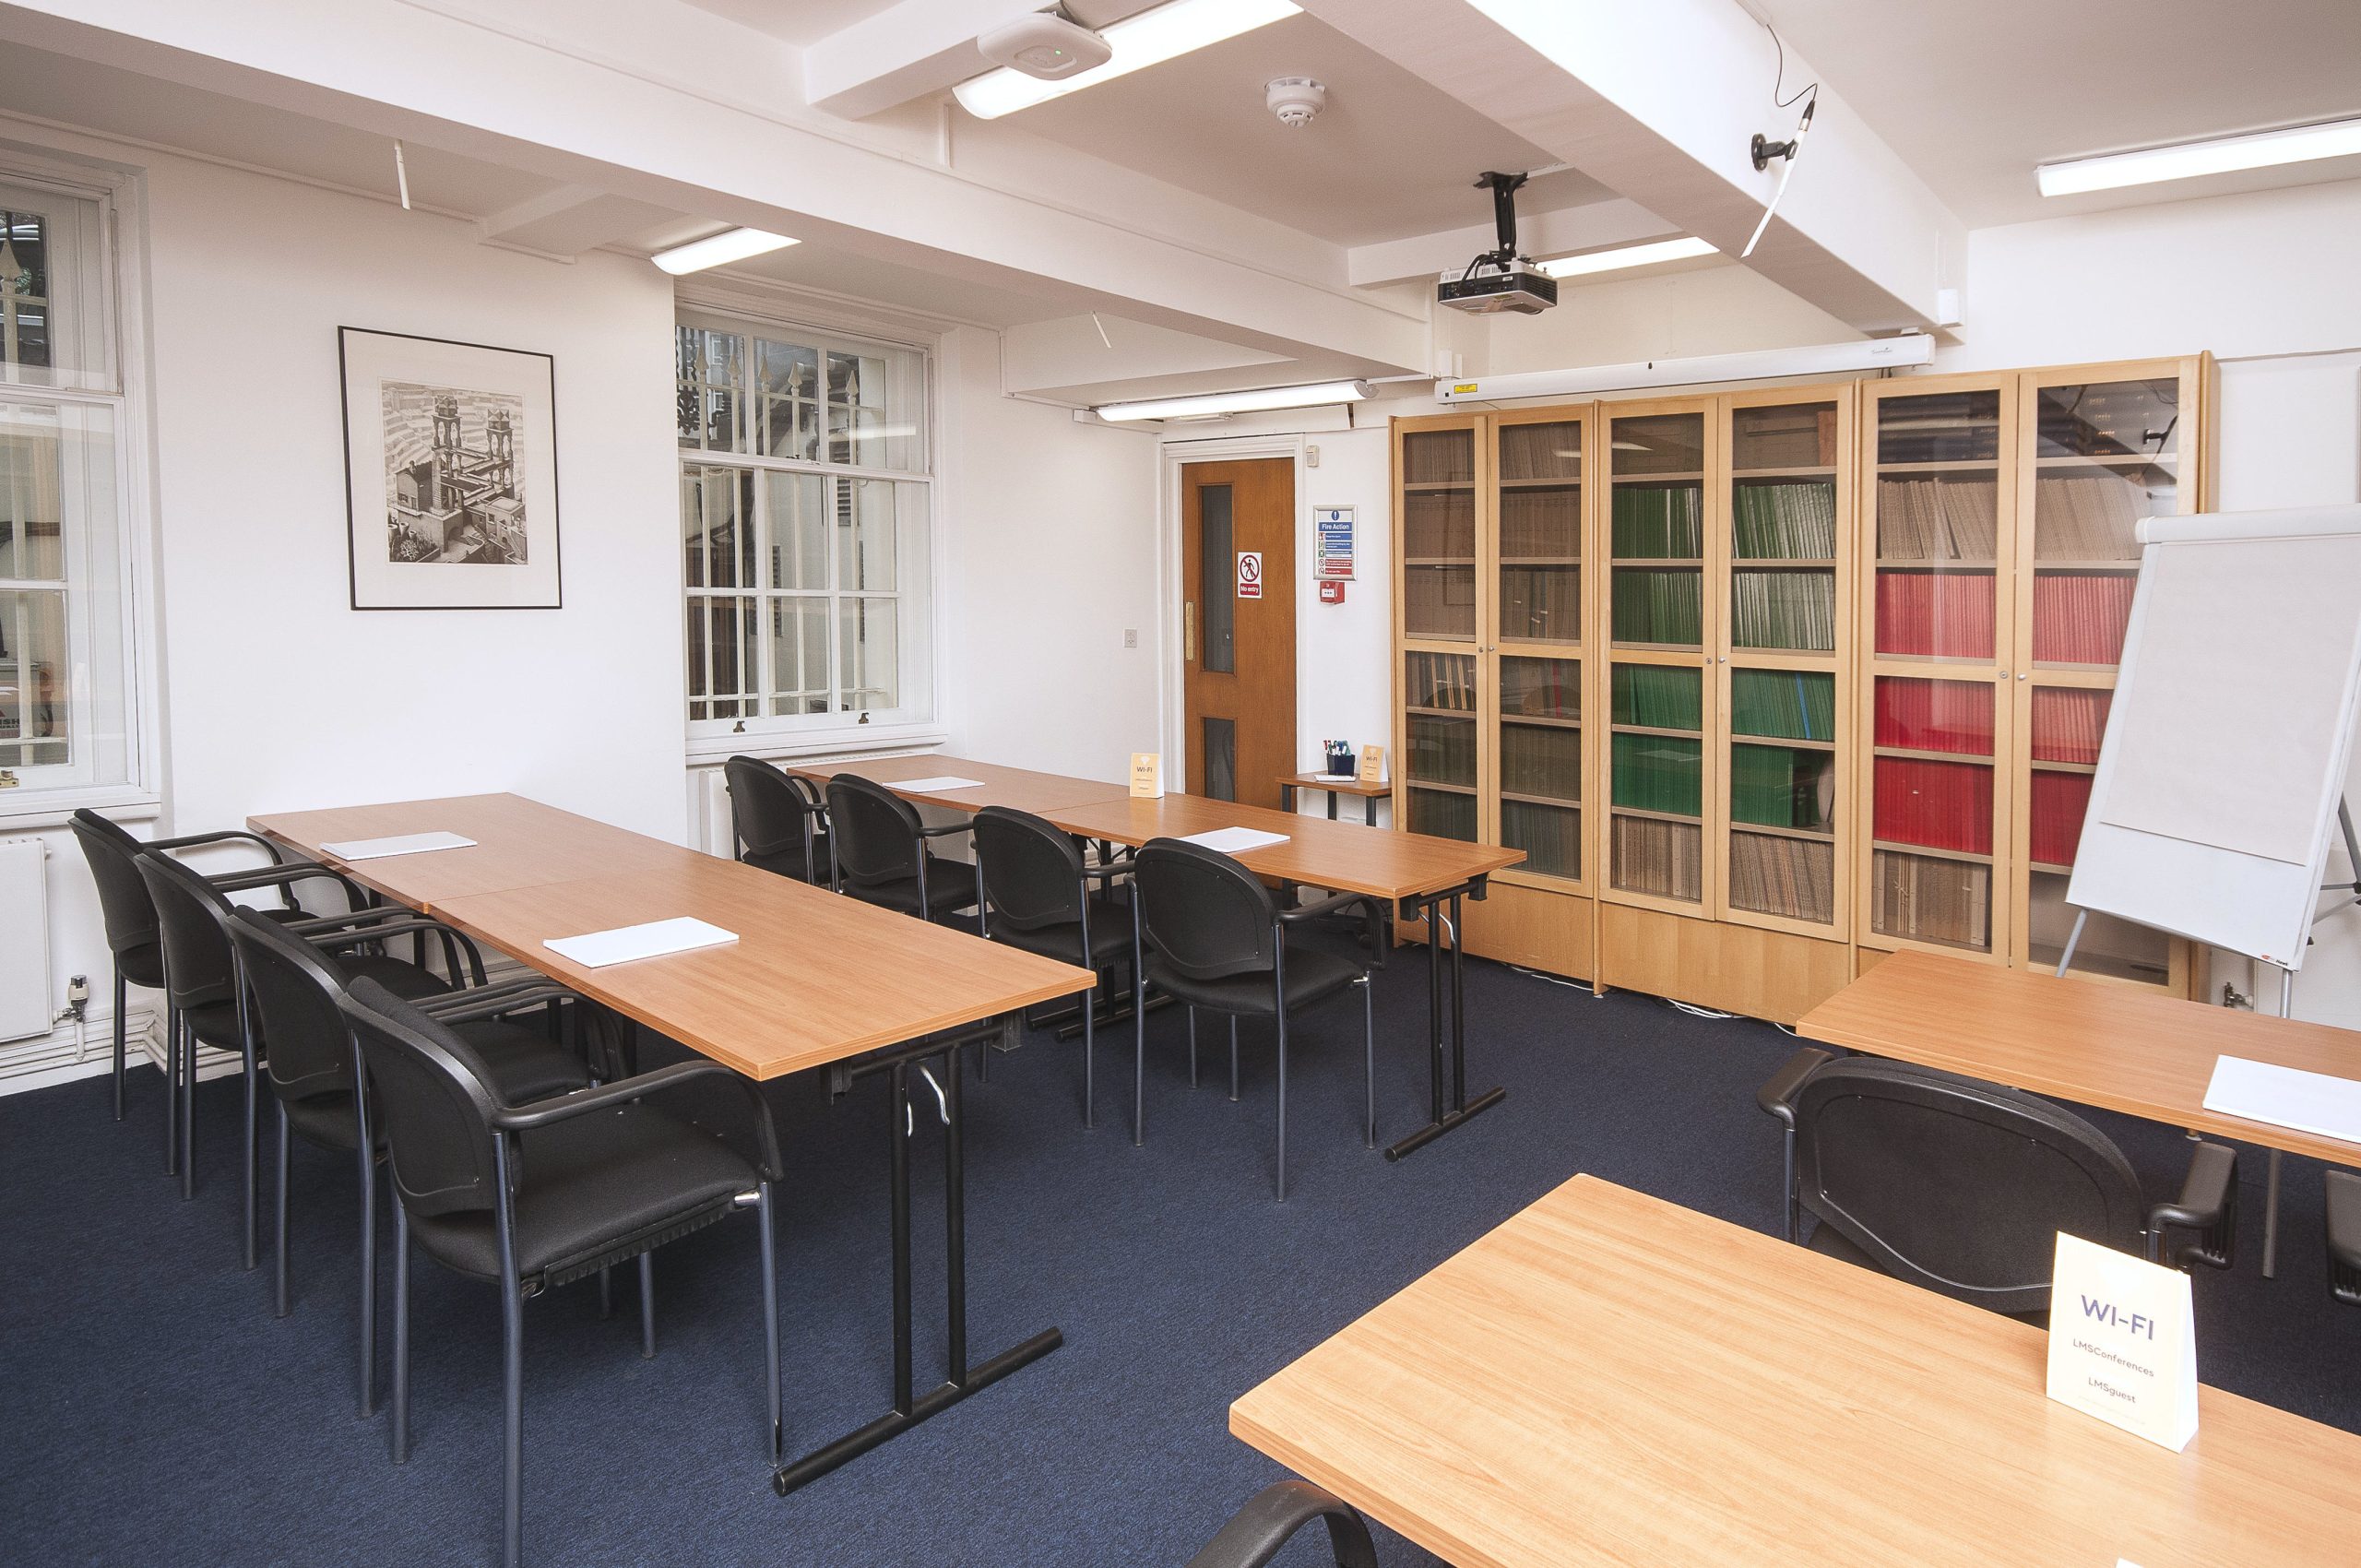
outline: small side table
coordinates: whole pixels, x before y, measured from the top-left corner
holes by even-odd
[[[1338,796],[1356,795],[1363,799],[1363,822],[1375,826],[1377,799],[1391,794],[1391,784],[1364,784],[1352,776],[1338,777],[1317,772],[1307,772],[1278,778],[1282,792],[1283,809],[1291,813],[1296,810],[1296,798],[1298,790],[1314,790],[1327,792],[1327,815],[1330,820],[1338,819]]]

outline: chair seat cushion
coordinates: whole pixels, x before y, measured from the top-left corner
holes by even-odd
[[[755,1192],[761,1179],[753,1168],[718,1139],[643,1101],[524,1133],[519,1140],[515,1211],[517,1267],[528,1290],[559,1285],[727,1217],[738,1194]],[[487,1279],[498,1279],[500,1270],[495,1216],[487,1210],[435,1216],[410,1215],[412,1233],[428,1254],[458,1272]]]
[[[968,863],[945,860],[930,854],[927,859],[927,917],[971,908],[976,903],[975,868]],[[895,881],[857,885],[848,881],[844,891],[866,902],[912,914],[919,911],[918,878],[914,876]]]
[[[386,956],[340,954],[326,955],[349,980],[368,977],[404,999],[447,993],[451,987],[438,977],[412,964]],[[243,1050],[235,1002],[224,999],[183,1010],[199,1042],[227,1050]],[[297,912],[288,912],[291,919],[311,918]]]
[[[150,942],[115,955],[115,962],[128,983],[148,989],[160,989],[165,985],[161,943]]]
[[[1129,905],[1104,895],[1093,895],[1088,905],[1093,967],[1103,967],[1129,958],[1133,938]],[[996,915],[988,925],[991,940],[1041,956],[1070,963],[1078,961],[1081,951],[1079,922],[1071,921],[1031,929],[1018,929]]]
[[[747,864],[800,881],[807,880],[805,856],[800,846],[790,849],[767,852],[748,851],[742,857]],[[813,882],[825,885],[834,881],[833,858],[826,836],[822,834],[813,847],[811,863]]]
[[[504,1020],[493,1019],[460,1024],[454,1029],[476,1050],[491,1076],[492,1087],[509,1104],[520,1104],[565,1093],[588,1086],[590,1076],[580,1063],[536,1031]],[[345,1089],[283,1101],[292,1131],[315,1146],[349,1152],[358,1146],[358,1127],[353,1096]],[[381,1152],[386,1144],[383,1125],[377,1127],[375,1141]]]
[[[1267,973],[1252,973],[1207,980],[1181,976],[1158,955],[1151,953],[1146,959],[1146,978],[1150,984],[1189,1005],[1234,1016],[1271,1016],[1276,1011],[1272,979]],[[1327,952],[1289,943],[1286,950],[1286,994],[1290,1010],[1324,1000],[1345,990],[1365,973],[1365,966]]]

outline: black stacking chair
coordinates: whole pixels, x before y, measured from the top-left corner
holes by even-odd
[[[1139,967],[1139,935],[1126,899],[1115,897],[1115,887],[1130,872],[1126,862],[1088,865],[1075,838],[1037,816],[1001,806],[980,808],[973,819],[979,917],[984,934],[993,941],[1094,970],[1100,983],[1082,1000],[1086,1127],[1095,1126],[1095,1016],[1108,970],[1121,962],[1136,976]],[[1138,1128],[1135,1084],[1135,1140]]]
[[[2326,1234],[2329,1257],[2329,1278],[2332,1299],[2349,1305],[2361,1306],[2361,1176],[2348,1170],[2331,1169],[2325,1173]]]
[[[164,988],[163,954],[154,903],[135,862],[143,850],[172,851],[233,841],[249,842],[262,848],[274,866],[284,861],[278,847],[257,834],[230,830],[142,842],[102,815],[86,808],[74,813],[70,823],[96,884],[113,963],[114,1004],[113,1062],[114,1120],[125,1118],[128,985],[160,991]],[[167,1174],[172,1174],[175,1132],[168,1085],[166,1125]],[[285,918],[304,916],[289,885],[281,887]]]
[[[278,1111],[274,1167],[275,1316],[290,1314],[289,1218],[291,1133],[314,1146],[357,1158],[360,1200],[360,1412],[374,1412],[376,1279],[375,1166],[386,1151],[382,1129],[373,1128],[352,1028],[340,1004],[348,984],[342,965],[303,933],[287,930],[253,909],[236,909],[226,927],[249,993],[252,1020],[272,1044],[265,1060]],[[583,1064],[542,1034],[512,1020],[512,1014],[573,1001],[572,993],[549,981],[525,980],[427,997],[421,1005],[468,1040],[484,1063],[499,1093],[510,1102],[528,1102],[587,1087],[593,1080]],[[403,918],[372,923],[369,933],[380,939],[409,930],[443,932],[438,924],[397,910]],[[458,944],[473,948],[464,934],[453,933]]]
[[[200,1043],[240,1052],[244,1067],[244,1266],[256,1266],[256,1147],[260,1057],[267,1050],[267,1036],[251,1028],[225,924],[236,911],[227,893],[334,874],[314,864],[299,863],[208,879],[165,852],[148,852],[136,860],[160,919],[169,1009],[178,1028],[168,1028],[167,1048],[177,1100],[183,1197],[194,1196],[195,1057]],[[352,974],[370,974],[410,995],[446,991],[447,985],[421,967],[387,956],[350,951],[376,942],[359,888],[345,884],[355,908],[334,931],[315,931],[315,939],[346,951],[339,962]],[[289,922],[299,927],[316,924],[309,920]]]
[[[1272,1484],[1247,1503],[1188,1563],[1188,1568],[1265,1568],[1295,1535],[1317,1518],[1326,1526],[1331,1558],[1337,1568],[1378,1568],[1373,1541],[1358,1513],[1337,1497],[1304,1480],[1289,1479]]]
[[[2056,1236],[2062,1231],[2174,1265],[2229,1267],[2236,1241],[2236,1154],[2224,1145],[2197,1143],[2178,1197],[2171,1203],[2146,1205],[2137,1176],[2115,1143],[2082,1118],[2033,1095],[1911,1063],[1798,1051],[1757,1097],[1782,1123],[1786,1143],[1788,1236],[1796,1241],[1800,1211],[1818,1221],[1804,1245],[2001,1313],[2043,1320],[2049,1308]],[[2193,1241],[2167,1250],[2167,1232],[2196,1231]]]
[[[505,1498],[504,1561],[513,1568],[521,1556],[523,1300],[633,1259],[751,1206],[758,1212],[771,1460],[777,1464],[782,1442],[772,1193],[782,1175],[770,1114],[756,1086],[713,1061],[694,1060],[564,1096],[520,1104],[503,1099],[480,1052],[447,1025],[367,979],[355,981],[340,1003],[357,1032],[366,1068],[371,1115],[383,1121],[396,1203],[393,1450],[397,1462],[408,1459],[409,1264],[412,1236],[427,1255],[458,1274],[500,1284],[503,1313]],[[658,1108],[689,1084],[717,1076],[742,1090],[703,1123]],[[652,1320],[643,1316],[643,1354],[652,1354]],[[643,1307],[650,1275],[642,1262]]]
[[[808,783],[760,759],[739,754],[727,760],[723,767],[730,803],[737,860],[819,886],[833,879],[833,862],[827,837],[825,806]]]
[[[825,796],[837,890],[870,903],[931,920],[972,908],[976,901],[973,867],[935,856],[929,840],[969,831],[966,822],[928,829],[909,802],[875,782],[856,775],[839,773],[829,781]]]
[[[1158,837],[1143,846],[1133,861],[1133,908],[1148,951],[1135,988],[1135,1120],[1141,1112],[1139,1081],[1144,1075],[1146,990],[1150,985],[1192,1007],[1232,1019],[1232,1097],[1236,1096],[1235,1019],[1270,1016],[1275,1023],[1277,1075],[1277,1196],[1285,1200],[1287,1014],[1359,985],[1364,999],[1365,1143],[1374,1146],[1374,1044],[1370,971],[1383,962],[1382,907],[1366,895],[1340,894],[1301,908],[1282,909],[1259,878],[1230,857],[1186,841]],[[1350,958],[1289,940],[1289,929],[1358,905],[1363,912],[1370,956]]]

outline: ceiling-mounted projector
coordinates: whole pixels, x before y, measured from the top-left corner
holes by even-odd
[[[1512,313],[1536,315],[1558,303],[1558,283],[1518,252],[1514,194],[1525,182],[1527,175],[1487,172],[1476,183],[1477,187],[1493,191],[1497,247],[1476,256],[1464,270],[1440,275],[1437,296],[1440,304],[1473,314]]]
[[[1028,15],[985,31],[976,41],[979,52],[992,63],[1043,80],[1060,81],[1109,62],[1113,51],[1101,36],[1065,17],[1060,10]]]

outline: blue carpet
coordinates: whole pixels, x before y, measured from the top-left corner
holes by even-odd
[[[1228,1401],[1563,1179],[1585,1170],[1765,1231],[1777,1225],[1778,1138],[1751,1097],[1795,1043],[1762,1023],[1696,1020],[1639,995],[1602,999],[1481,962],[1469,967],[1477,1080],[1509,1086],[1507,1104],[1397,1166],[1359,1144],[1358,1009],[1344,1001],[1306,1016],[1292,1051],[1290,1200],[1271,1201],[1272,1075],[1266,1037],[1249,1027],[1242,1103],[1226,1100],[1223,1038],[1207,1027],[1204,1087],[1190,1090],[1178,1009],[1151,1018],[1147,1146],[1128,1138],[1129,1038],[1101,1042],[1098,1129],[1079,1124],[1079,1048],[1036,1037],[970,1091],[971,1348],[979,1360],[1054,1323],[1068,1343],[1046,1360],[783,1502],[767,1488],[753,1221],[738,1218],[663,1250],[658,1260],[659,1356],[640,1361],[630,1291],[605,1323],[587,1284],[527,1303],[527,1557],[542,1564],[1181,1564],[1277,1467],[1226,1433]],[[0,1226],[14,1283],[0,1298],[0,1488],[8,1562],[28,1564],[486,1564],[499,1555],[497,1292],[421,1262],[416,1277],[413,1459],[391,1465],[385,1420],[353,1414],[354,1194],[349,1162],[296,1146],[294,1316],[270,1318],[267,1272],[238,1267],[235,1083],[200,1091],[199,1196],[185,1206],[160,1172],[160,1083],[142,1069],[125,1123],[109,1119],[103,1078],[0,1099]],[[772,1089],[789,1162],[780,1246],[789,1449],[815,1447],[886,1408],[890,1347],[882,1084],[831,1106],[813,1081]],[[2258,1277],[2262,1158],[2245,1150],[2246,1252],[2235,1275],[2197,1274],[2201,1363],[2207,1381],[2351,1430],[2361,1430],[2361,1313],[2335,1310],[2324,1292],[2319,1167],[2289,1160],[2281,1279]],[[1396,1137],[1424,1119],[1424,966],[1400,962],[1379,978],[1381,1133]],[[922,1136],[916,1169],[919,1385],[935,1381],[942,1353],[938,1144]],[[2102,1115],[2156,1194],[2177,1186],[2185,1146],[2173,1130]],[[1397,1538],[1382,1538],[1388,1565],[1432,1561]],[[1323,1561],[1308,1538],[1281,1561]]]

